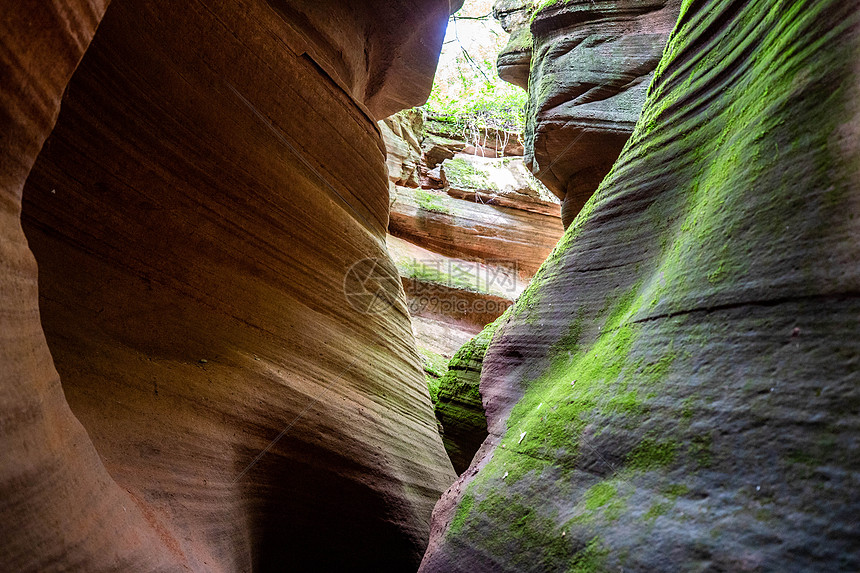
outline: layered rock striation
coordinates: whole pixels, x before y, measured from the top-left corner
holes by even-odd
[[[498,319],[520,293],[562,234],[559,201],[525,168],[516,134],[485,135],[480,144],[468,142],[461,124],[429,117],[424,122],[411,110],[387,119],[382,127],[389,155],[389,178],[392,189],[388,247],[400,275],[406,293],[414,330],[444,444],[458,473],[465,469],[488,433],[478,386],[482,359],[491,335],[481,329]],[[414,164],[421,176],[421,189],[404,182],[403,173],[415,173]],[[424,152],[418,160],[411,159],[419,148]]]
[[[398,187],[396,201],[392,204],[390,228],[393,235],[451,257],[480,261],[492,261],[517,269],[524,278],[533,275],[555,244],[562,232],[558,215],[549,215],[535,211],[529,196],[516,200],[526,208],[515,208],[493,204],[506,201],[504,195],[495,200],[482,192],[463,193],[462,188],[455,188],[454,195],[422,189],[414,190]],[[458,199],[456,195],[472,199]],[[534,202],[539,210],[542,204]]]
[[[841,1],[714,0],[685,4],[648,92],[641,118],[621,157],[497,331],[485,357],[480,387],[490,433],[471,466],[436,506],[431,543],[420,571],[840,571],[860,568],[856,522],[860,471],[858,464],[860,264],[856,247],[860,234],[860,93],[860,5]]]
[[[461,474],[468,469],[474,456],[487,436],[487,422],[479,387],[484,357],[487,349],[499,324],[506,320],[506,313],[488,325],[477,335],[461,347],[454,355],[448,365],[448,370],[440,382],[435,405],[436,415],[443,429],[443,442],[456,472]]]
[[[120,0],[105,2],[6,2],[0,30],[2,73],[0,192],[0,419],[0,511],[8,527],[0,544],[3,566],[14,571],[236,571],[297,570],[414,570],[426,545],[431,506],[455,477],[438,435],[401,288],[386,292],[390,304],[380,313],[366,305],[383,277],[356,275],[356,265],[369,259],[394,272],[385,247],[389,203],[384,147],[376,121],[427,97],[450,6],[448,2],[301,2],[289,0],[181,3]]]
[[[645,99],[645,93],[679,10],[680,0],[616,1],[599,0],[536,2],[501,0],[495,5],[495,14],[511,35],[510,43],[499,56],[498,67],[502,78],[529,90],[529,111],[525,133],[526,164],[547,187],[563,200],[563,221],[567,227],[609,171],[631,134]]]

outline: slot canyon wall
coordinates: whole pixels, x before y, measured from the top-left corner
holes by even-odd
[[[632,132],[645,100],[645,94],[679,11],[680,0],[638,0],[571,2],[563,1],[497,0],[493,13],[512,37],[497,61],[500,77],[529,91],[529,106],[524,137],[526,164],[545,185],[563,201],[562,216],[566,228],[609,171]]]
[[[430,545],[420,572],[637,571],[854,571],[860,568],[858,525],[860,476],[860,250],[860,3],[852,1],[710,0],[684,3],[647,91],[641,117],[614,167],[568,228],[563,239],[496,330],[483,361],[480,386],[490,432],[472,464],[436,506]],[[608,11],[628,2],[543,2],[584,27],[609,25]],[[576,158],[558,160],[559,189],[575,189]],[[531,60],[531,91],[541,87],[534,70],[554,66],[552,48],[542,61]],[[569,86],[575,99],[593,79],[545,82]],[[536,133],[551,116],[531,106]],[[536,14],[530,30],[543,30],[542,14]],[[525,64],[509,56],[521,79]]]
[[[427,544],[431,507],[455,476],[442,445],[412,337],[403,290],[389,290],[385,312],[367,312],[381,285],[354,265],[366,259],[393,270],[385,245],[389,209],[385,152],[376,120],[427,98],[452,1],[248,1],[179,3],[141,0],[38,2],[5,2],[0,27],[0,154],[0,449],[0,511],[7,526],[0,544],[2,567],[17,571],[118,571],[415,570]]]

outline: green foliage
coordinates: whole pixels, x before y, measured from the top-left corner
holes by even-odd
[[[435,85],[427,104],[428,112],[434,115],[457,123],[462,129],[473,127],[480,129],[495,129],[522,133],[525,122],[525,108],[528,98],[527,92],[509,84],[488,81],[476,73],[470,77],[463,75],[460,80],[461,90],[459,94],[443,94]]]
[[[471,129],[485,130],[494,129],[522,133],[525,122],[525,109],[528,99],[527,92],[500,79],[496,70],[494,60],[469,61],[462,53],[455,60],[455,72],[449,77],[437,77],[425,108],[432,116],[455,123],[461,133]]]
[[[451,214],[451,210],[447,204],[447,198],[440,195],[429,192],[419,188],[417,191],[417,200],[420,208],[424,210],[445,214]]]

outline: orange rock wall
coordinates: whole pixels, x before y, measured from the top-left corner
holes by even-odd
[[[0,511],[10,527],[0,545],[0,560],[11,570],[236,571],[296,568],[303,570],[401,570],[416,567],[427,541],[432,505],[454,477],[435,426],[402,295],[383,314],[361,314],[342,288],[351,265],[369,256],[387,261],[384,241],[389,209],[384,149],[375,120],[403,106],[418,104],[429,91],[449,2],[152,2],[117,0],[106,13],[102,3],[69,3],[49,8],[35,2],[7,2],[3,28],[0,191],[0,409],[0,448]]]

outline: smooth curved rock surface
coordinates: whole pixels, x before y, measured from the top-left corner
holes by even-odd
[[[448,2],[317,2],[257,1],[183,3],[116,0],[108,10],[103,2],[6,2],[2,20],[0,210],[0,447],[0,514],[8,526],[0,543],[0,563],[14,571],[267,571],[289,566],[304,570],[410,570],[426,547],[431,506],[455,476],[441,443],[412,337],[402,289],[387,293],[391,306],[379,314],[365,314],[367,295],[343,287],[356,263],[370,257],[393,269],[385,249],[388,203],[384,148],[375,120],[427,97],[450,6]]]
[[[504,30],[510,34],[508,43],[500,53],[497,59],[497,71],[500,78],[527,91],[528,91],[531,60],[534,40],[530,29],[530,25],[534,7],[534,0],[497,0],[493,7],[493,17],[497,19]]]
[[[499,328],[484,360],[481,387],[490,435],[472,465],[436,506],[431,542],[421,572],[482,571],[856,571],[860,565],[860,539],[857,534],[860,422],[860,256],[857,249],[860,231],[860,7],[856,1],[715,0],[686,4],[656,74],[640,121],[623,155],[514,307],[511,321]]]
[[[5,569],[17,571],[56,571],[66,569],[105,571],[132,564],[142,570],[180,569],[181,561],[172,554],[172,537],[161,535],[131,494],[117,485],[105,469],[87,433],[69,409],[40,326],[36,264],[20,225],[20,206],[24,183],[58,115],[63,90],[87,47],[104,12],[108,2],[72,2],[53,4],[35,1],[6,3],[0,25],[0,94],[0,260],[0,387],[2,464],[0,468],[0,507],[5,525],[0,555]]]

